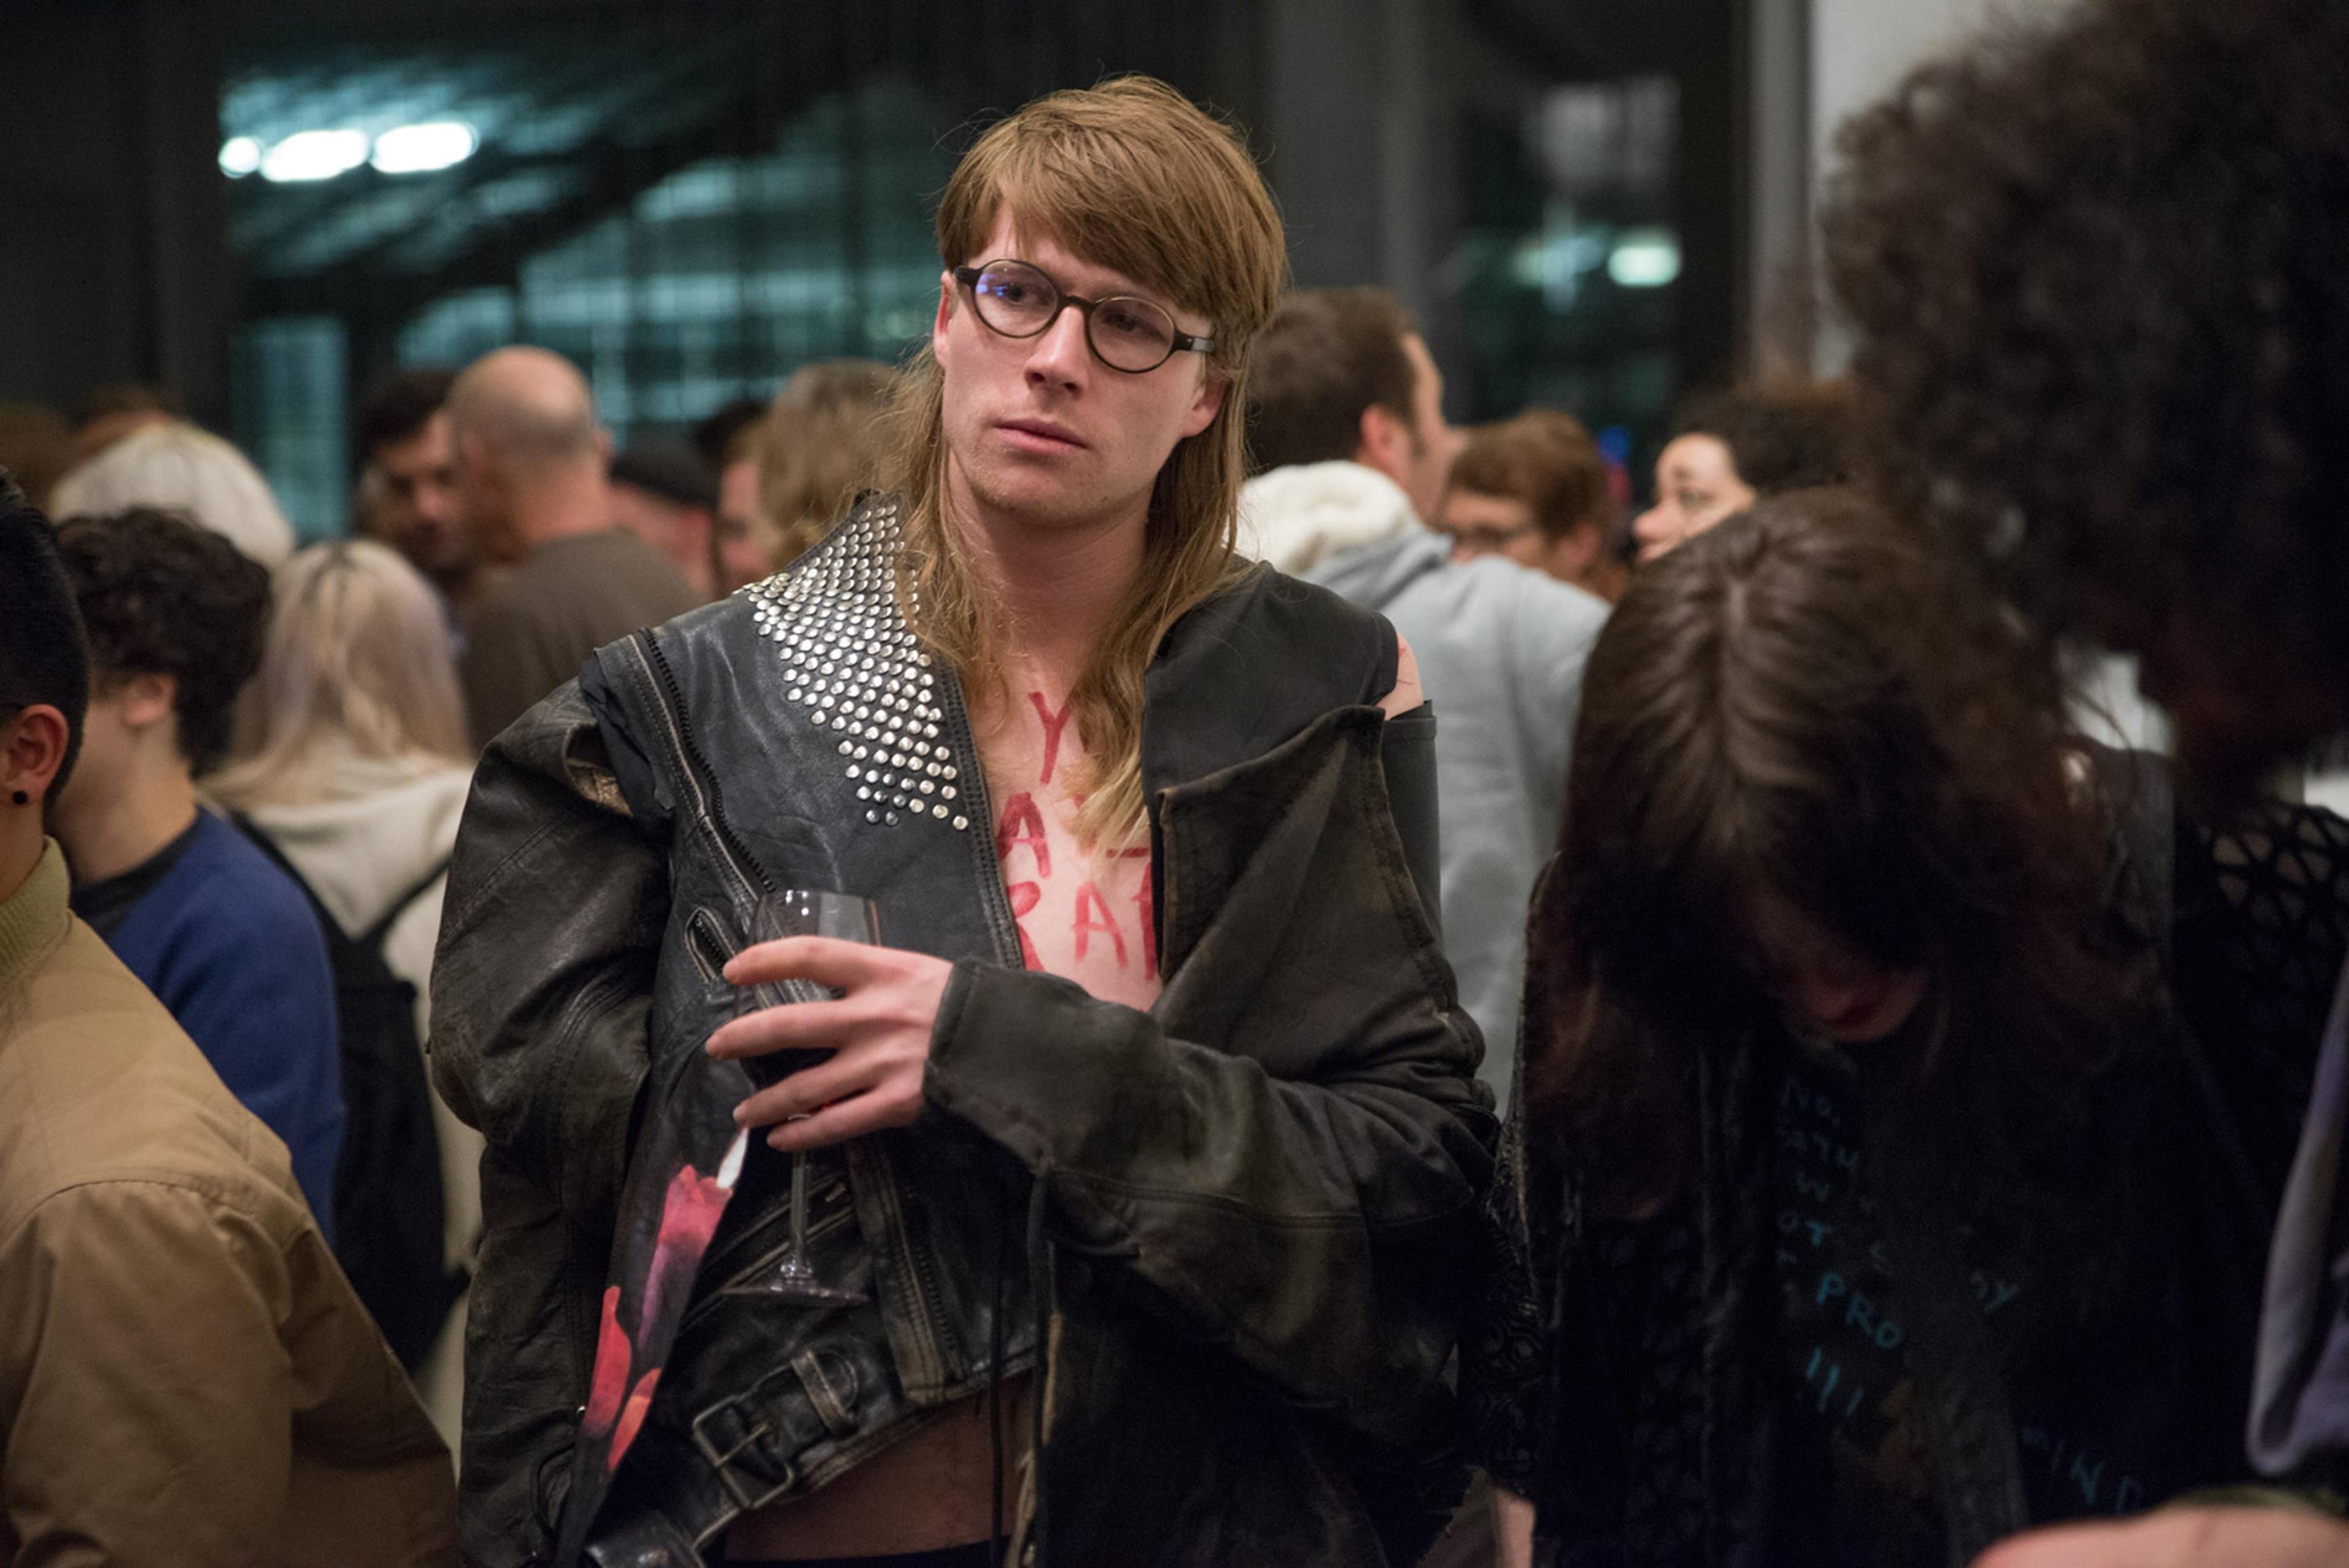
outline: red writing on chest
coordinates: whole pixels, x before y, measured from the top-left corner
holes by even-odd
[[[1040,784],[1050,784],[1054,777],[1063,732],[1069,720],[1071,705],[1065,703],[1056,712],[1040,691],[1030,691],[1027,698],[1036,712],[1043,732],[1043,750]]]
[[[1051,876],[1050,851],[1043,818],[1030,794],[1022,792],[1008,797],[1000,815],[995,839],[999,861],[1007,872],[1010,869],[1010,857],[1013,848],[1023,846],[1030,849],[1035,860],[1037,875],[1045,879]]]
[[[1119,967],[1123,968],[1128,961],[1125,940],[1102,895],[1094,882],[1088,879],[1079,890],[1071,926],[1076,957],[1081,962],[1087,958],[1092,936],[1097,933],[1106,934],[1114,944],[1114,958]]]

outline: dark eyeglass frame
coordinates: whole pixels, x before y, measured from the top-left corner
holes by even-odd
[[[1063,309],[1074,306],[1084,318],[1085,338],[1091,354],[1106,368],[1123,374],[1143,375],[1163,367],[1179,351],[1212,352],[1215,340],[1212,335],[1197,336],[1184,333],[1164,307],[1140,296],[1115,296],[1094,299],[1070,294],[1042,269],[1014,257],[999,257],[978,265],[955,266],[951,273],[958,284],[971,292],[974,311],[981,323],[997,335],[1020,341],[1040,336],[1057,323]],[[1103,306],[1123,303],[1143,305],[1167,317],[1172,338],[1166,353],[1150,366],[1132,369],[1115,364],[1104,356],[1092,337],[1093,313]],[[980,303],[976,284],[987,272],[1011,265],[1034,275],[1050,288],[1055,302],[1038,327],[1025,334],[1007,331],[992,321]]]

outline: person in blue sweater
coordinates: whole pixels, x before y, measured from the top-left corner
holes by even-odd
[[[57,804],[52,826],[73,873],[72,908],[160,1001],[203,1053],[231,1092],[287,1145],[295,1176],[321,1228],[332,1239],[334,1177],[344,1129],[336,992],[325,938],[302,891],[233,826],[200,805],[194,780],[225,752],[234,700],[257,664],[270,603],[269,574],[222,537],[168,513],[136,509],[107,516],[70,518],[59,529],[58,545],[90,638],[94,674],[81,762]]]

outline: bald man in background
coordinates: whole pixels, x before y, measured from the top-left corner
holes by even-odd
[[[590,390],[575,368],[558,355],[533,348],[509,347],[486,355],[460,375],[446,404],[456,451],[456,503],[464,524],[489,559],[512,566],[465,616],[466,645],[460,670],[475,745],[482,746],[543,696],[574,676],[592,650],[641,628],[659,624],[698,606],[703,599],[667,559],[615,523],[606,476],[610,441],[596,421]]]

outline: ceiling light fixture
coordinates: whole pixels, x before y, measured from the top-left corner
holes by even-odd
[[[257,139],[250,136],[236,136],[223,142],[218,153],[218,163],[222,172],[230,178],[243,178],[256,171],[262,163],[263,149]]]
[[[1676,234],[1667,228],[1641,228],[1623,231],[1608,258],[1607,268],[1609,276],[1618,286],[1627,288],[1658,287],[1671,284],[1681,273],[1682,256]]]
[[[461,121],[434,121],[405,125],[385,131],[376,139],[371,161],[374,169],[388,175],[434,171],[449,168],[471,157],[480,143],[473,127]]]
[[[367,161],[369,142],[364,131],[345,129],[305,130],[287,137],[271,146],[260,160],[259,171],[264,179],[275,182],[301,182],[333,179]]]

